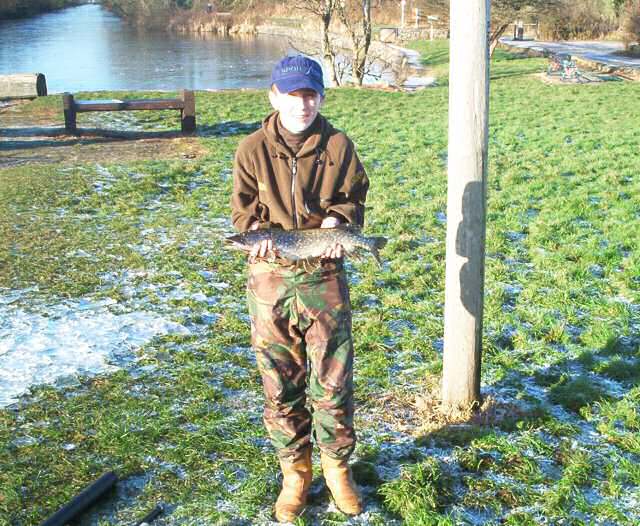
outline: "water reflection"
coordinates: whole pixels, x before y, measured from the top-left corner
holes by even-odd
[[[210,34],[198,35],[176,35],[145,31],[127,26],[122,20],[98,5],[93,4],[75,7],[23,20],[0,21],[0,74],[24,72],[41,72],[46,75],[49,92],[92,90],[151,89],[167,90],[183,88],[196,89],[229,88],[261,88],[267,86],[272,64],[288,50],[286,39],[274,37],[226,38]]]

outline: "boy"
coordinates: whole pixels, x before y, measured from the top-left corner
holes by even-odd
[[[275,505],[275,518],[282,523],[292,521],[303,511],[312,477],[311,434],[320,450],[324,477],[338,508],[345,513],[357,516],[363,507],[347,463],[355,445],[353,422],[353,352],[350,303],[340,244],[330,247],[315,268],[278,258],[277,247],[267,240],[254,246],[249,259],[248,304],[251,321],[252,344],[262,378],[265,396],[264,423],[278,454],[283,476],[282,489]],[[301,229],[310,228],[332,228],[344,222],[363,226],[365,200],[369,182],[350,139],[331,125],[319,112],[324,100],[323,74],[318,63],[303,55],[282,58],[273,68],[269,99],[275,111],[263,121],[262,127],[241,142],[236,153],[233,172],[232,221],[238,231],[265,228]],[[306,407],[307,387],[310,404]]]

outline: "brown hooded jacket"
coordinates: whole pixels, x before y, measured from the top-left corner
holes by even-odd
[[[261,227],[276,227],[287,229],[319,227],[323,219],[329,215],[336,216],[345,222],[362,226],[364,221],[364,204],[369,183],[366,173],[358,158],[352,141],[342,132],[334,128],[321,114],[313,126],[317,130],[308,137],[298,153],[294,155],[278,133],[278,112],[274,112],[263,121],[261,128],[241,141],[236,153],[233,172],[232,219],[235,229],[245,231],[257,220]]]

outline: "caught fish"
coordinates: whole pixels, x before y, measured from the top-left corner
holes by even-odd
[[[327,249],[338,243],[342,246],[346,254],[358,257],[364,252],[370,252],[381,266],[379,250],[386,245],[387,239],[383,237],[367,237],[363,235],[359,227],[351,225],[340,225],[334,228],[320,228],[299,230],[263,229],[248,231],[225,238],[225,242],[229,248],[250,252],[254,245],[264,240],[271,239],[274,248],[280,257],[293,261],[309,260],[321,257]]]

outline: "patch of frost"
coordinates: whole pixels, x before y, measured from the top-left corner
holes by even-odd
[[[83,299],[36,307],[30,311],[13,304],[21,295],[15,292],[5,296],[0,296],[0,304],[10,305],[0,311],[0,407],[12,403],[32,385],[43,384],[53,384],[78,373],[95,374],[112,369],[117,365],[131,360],[134,352],[155,337],[168,334],[190,334],[190,330],[180,324],[170,321],[157,313],[142,311],[114,314],[109,308],[113,301],[106,300],[98,301]]]

